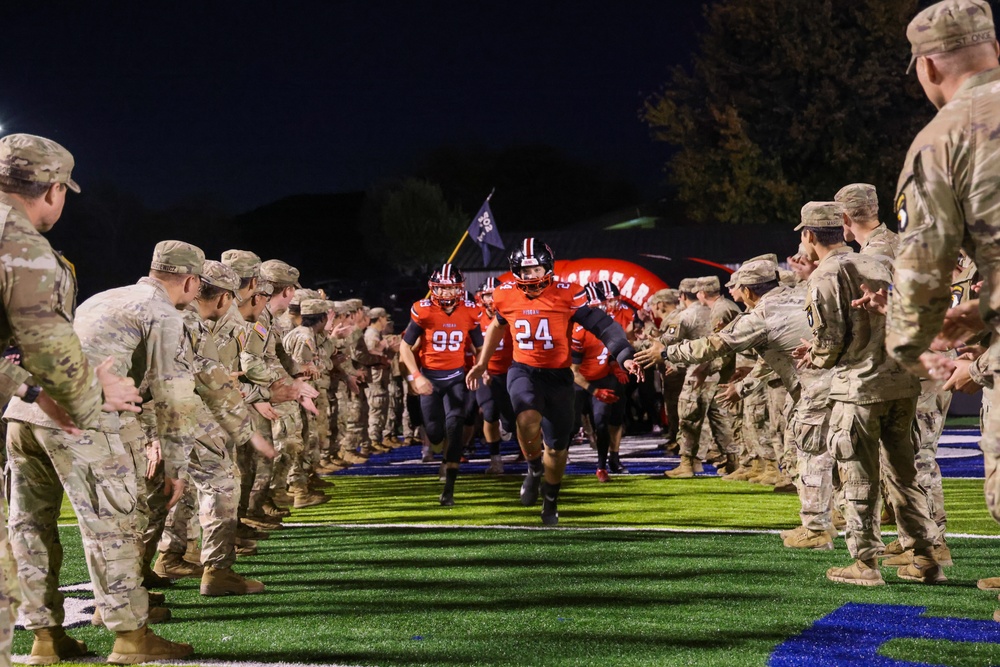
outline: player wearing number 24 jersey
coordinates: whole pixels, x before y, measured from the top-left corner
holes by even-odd
[[[508,257],[515,282],[502,285],[493,292],[495,316],[487,330],[480,358],[468,373],[467,385],[474,390],[487,369],[489,360],[509,328],[513,343],[513,362],[507,376],[507,387],[516,416],[518,441],[530,466],[520,492],[522,505],[534,505],[541,489],[543,497],[542,522],[554,526],[558,521],[556,504],[574,421],[574,392],[570,343],[572,325],[578,324],[598,337],[623,367],[630,370],[637,368],[632,360],[633,352],[621,327],[603,312],[588,306],[586,293],[578,286],[553,281],[554,257],[551,248],[537,239],[527,238]]]
[[[477,351],[482,345],[482,336],[479,324],[479,307],[465,299],[465,283],[461,271],[449,264],[444,264],[429,279],[430,298],[414,303],[411,312],[411,320],[403,335],[404,345],[400,345],[400,360],[408,370],[407,378],[415,393],[419,394],[425,430],[433,446],[447,442],[445,453],[445,487],[439,499],[442,506],[454,505],[454,487],[460,463],[466,394],[465,375],[465,355],[469,341]],[[421,369],[413,352],[418,346],[421,352]]]

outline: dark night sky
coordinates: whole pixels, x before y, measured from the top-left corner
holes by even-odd
[[[298,192],[339,192],[360,189],[379,179],[404,173],[417,160],[440,145],[483,144],[495,148],[531,142],[548,143],[628,178],[648,196],[656,193],[666,148],[652,143],[636,112],[643,96],[656,90],[672,64],[685,62],[700,23],[702,1],[685,0],[648,2],[390,2],[377,0],[340,2],[43,3],[2,8],[5,62],[0,79],[0,126],[7,132],[28,132],[55,138],[76,154],[81,186],[106,179],[158,208],[196,194],[210,193],[234,213]]]

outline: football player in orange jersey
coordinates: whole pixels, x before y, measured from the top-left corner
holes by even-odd
[[[403,335],[404,345],[400,345],[400,360],[408,370],[407,378],[416,394],[420,395],[420,405],[425,432],[433,446],[445,442],[445,485],[439,500],[442,506],[454,506],[454,489],[462,453],[465,397],[465,352],[468,338],[477,352],[482,345],[482,335],[479,325],[479,310],[474,303],[465,300],[464,275],[449,263],[432,273],[429,283],[430,298],[413,303],[411,320]],[[414,355],[414,348],[420,346],[423,372]]]
[[[500,453],[501,433],[501,423],[506,431],[510,432],[514,430],[514,413],[507,387],[507,373],[513,360],[512,341],[509,329],[505,333],[495,353],[490,357],[485,381],[476,391],[476,396],[483,415],[483,435],[489,447],[491,461],[486,471],[487,474],[504,474],[504,468]],[[488,277],[476,293],[476,300],[482,308],[480,319],[480,326],[484,334],[495,316],[493,295],[497,285],[496,278]]]
[[[602,280],[593,284],[601,300],[599,306],[603,310],[622,327],[630,343],[634,343],[637,315],[631,308],[621,303],[619,287],[609,280]]]
[[[608,482],[608,457],[610,452],[612,473],[624,474],[628,472],[620,462],[619,451],[625,415],[624,403],[621,399],[623,388],[628,382],[628,374],[620,368],[614,359],[609,359],[608,349],[603,342],[577,323],[573,329],[571,346],[572,354],[572,369],[576,385],[585,391],[595,434],[598,454],[597,477],[600,482]],[[610,315],[619,310],[618,298],[620,294],[609,280],[586,285],[589,306],[603,310]]]
[[[634,353],[621,327],[604,312],[588,307],[585,292],[577,286],[553,281],[554,258],[551,248],[537,239],[527,238],[510,254],[509,263],[515,282],[503,284],[494,291],[494,319],[487,330],[482,351],[476,365],[468,372],[467,385],[475,390],[507,328],[512,328],[513,362],[508,373],[507,384],[515,414],[518,440],[529,466],[520,494],[522,504],[528,506],[536,503],[540,489],[543,496],[542,522],[547,525],[558,524],[557,502],[560,485],[565,469],[574,420],[574,395],[570,348],[571,328],[576,323],[593,333],[606,345],[609,351],[629,372],[642,372],[632,359]]]

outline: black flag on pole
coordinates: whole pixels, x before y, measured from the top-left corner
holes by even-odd
[[[490,246],[503,250],[504,246],[496,225],[489,203],[491,197],[487,197],[479,211],[470,224],[468,231],[469,237],[482,249],[484,266],[488,266],[490,259]]]

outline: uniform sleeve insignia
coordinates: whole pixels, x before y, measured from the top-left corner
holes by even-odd
[[[900,193],[896,201],[895,206],[896,216],[897,214],[898,226],[899,232],[904,232],[908,223],[908,214],[906,208],[906,198],[905,193]]]
[[[961,304],[963,296],[965,291],[963,286],[955,286],[951,291],[952,300],[951,303],[951,307],[954,308]]]
[[[239,333],[236,338],[239,348],[242,352],[246,345],[246,331]]]
[[[806,307],[807,321],[809,326],[812,327],[814,326],[814,319],[812,307],[811,305]]]
[[[677,326],[669,326],[667,330],[667,335],[674,336],[677,332]]]
[[[268,328],[264,326],[259,322],[254,324],[253,329],[260,337],[262,339],[266,339],[268,334]]]

